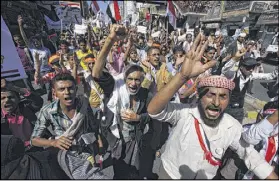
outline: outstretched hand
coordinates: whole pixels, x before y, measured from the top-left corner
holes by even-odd
[[[196,38],[189,52],[184,57],[184,59],[181,70],[181,74],[186,78],[189,79],[197,76],[204,72],[210,68],[211,68],[218,62],[214,61],[210,61],[207,63],[203,65],[200,61],[203,54],[205,50],[208,45],[208,41],[205,41],[204,45],[203,42],[202,44],[204,38],[202,34],[199,34]]]

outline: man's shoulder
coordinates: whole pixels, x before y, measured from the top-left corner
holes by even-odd
[[[40,111],[40,114],[48,115],[51,114],[56,110],[57,110],[58,103],[56,102],[58,101],[54,101],[52,102],[47,104],[42,107]]]
[[[242,126],[239,121],[230,115],[226,113],[225,112],[222,119],[224,120],[223,122],[226,127],[231,128],[229,127],[241,130],[242,128]]]

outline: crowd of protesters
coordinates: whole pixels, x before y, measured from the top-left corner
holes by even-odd
[[[277,80],[274,86],[278,86],[278,67],[272,72],[263,73],[262,60],[257,41],[248,40],[246,32],[239,32],[234,38],[223,35],[220,30],[210,32],[207,36],[203,31],[190,33],[185,29],[168,33],[163,27],[159,37],[151,37],[152,29],[145,34],[137,32],[136,27],[113,24],[100,28],[95,24],[89,25],[85,35],[74,34],[69,31],[64,31],[57,37],[53,35],[48,36],[38,33],[34,36],[28,38],[23,27],[24,21],[20,15],[18,21],[20,33],[13,36],[20,59],[28,77],[25,81],[26,88],[18,87],[11,82],[1,79],[1,170],[1,179],[211,179],[278,179],[278,89],[274,89],[272,99],[264,107],[253,124],[242,126],[245,114],[244,105],[246,92],[252,94],[252,80]],[[158,174],[152,173],[155,157],[160,157],[162,162]],[[110,166],[114,169],[113,178],[102,171]],[[47,101],[42,100],[41,94],[47,94]],[[35,90],[34,85],[39,85],[41,92]]]

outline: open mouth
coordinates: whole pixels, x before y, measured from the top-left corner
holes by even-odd
[[[137,89],[136,87],[129,87],[130,92],[134,93],[138,90]]]
[[[218,117],[220,114],[221,110],[218,108],[207,108],[207,110],[206,110],[208,114],[209,115],[213,117]]]
[[[67,103],[72,103],[73,102],[73,98],[71,97],[66,97],[65,100]]]
[[[10,104],[7,104],[3,107],[7,108],[11,108],[14,107]]]

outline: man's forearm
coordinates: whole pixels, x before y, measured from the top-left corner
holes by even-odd
[[[104,45],[98,57],[94,67],[93,69],[92,76],[95,78],[100,78],[102,71],[106,63],[106,59],[110,50],[112,47],[114,43],[114,40],[112,38],[108,37],[106,40]]]
[[[23,39],[27,47],[29,47],[29,42],[25,33],[22,25],[19,25],[20,32]]]
[[[179,88],[189,79],[185,77],[180,73],[177,73],[171,80],[171,81],[162,88],[155,96],[151,101],[148,107],[148,113],[154,115],[160,113],[171,99],[172,99],[173,95],[179,90]]]
[[[35,138],[34,138],[31,140],[32,146],[43,147],[53,147],[53,144],[55,140],[50,140],[42,138],[37,137]]]

